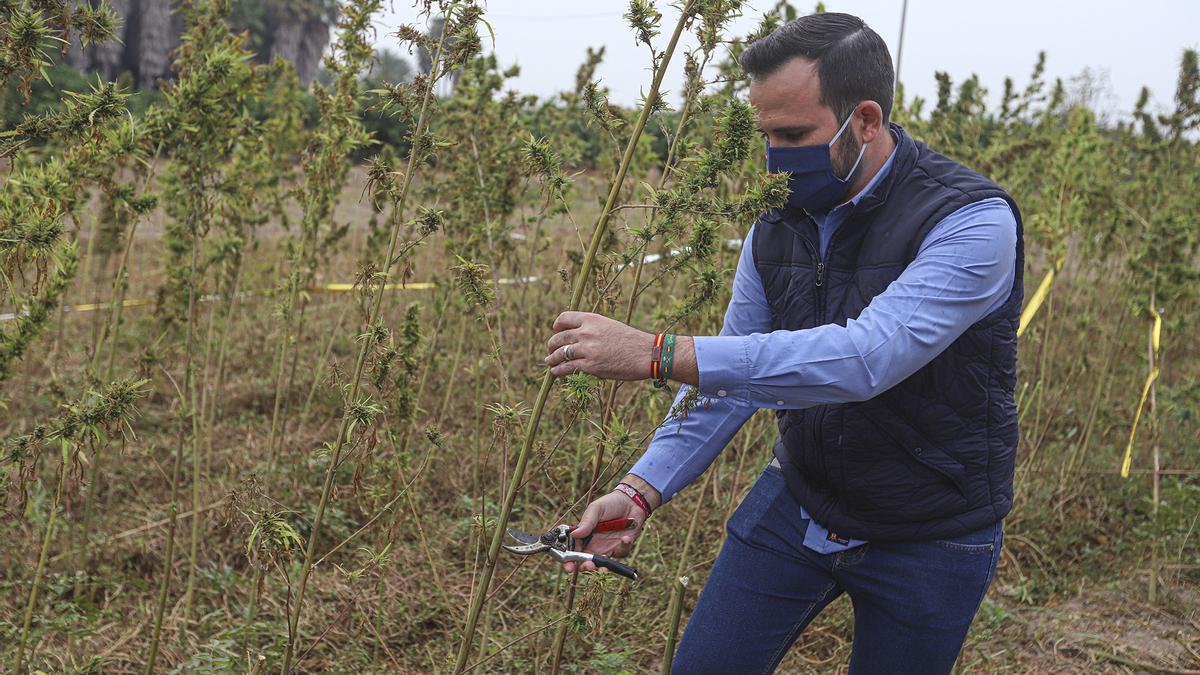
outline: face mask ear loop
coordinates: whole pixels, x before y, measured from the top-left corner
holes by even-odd
[[[850,176],[852,176],[859,165],[863,156],[864,156],[867,143],[863,143],[860,147],[860,152],[854,164],[846,176],[844,180],[848,180]],[[853,118],[853,112],[847,118],[833,139],[830,141],[829,146],[831,147],[848,127],[850,122]]]
[[[829,147],[836,143],[842,134],[847,128],[849,124],[853,117],[853,111],[850,116],[848,116],[839,129],[832,140],[828,143]]]
[[[860,152],[857,158],[855,163],[847,174],[844,180],[848,180],[853,175],[860,163],[863,156],[864,156],[865,152],[866,142],[860,146]]]

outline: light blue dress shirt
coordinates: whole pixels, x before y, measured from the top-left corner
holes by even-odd
[[[711,400],[711,407],[693,410],[684,421],[666,421],[631,471],[660,492],[664,503],[697,478],[758,408],[793,409],[871,399],[911,375],[937,356],[973,324],[1003,305],[1010,292],[1015,274],[1017,234],[1015,216],[1004,200],[992,197],[955,210],[931,229],[913,262],[855,318],[843,325],[829,324],[801,331],[771,331],[772,316],[753,258],[753,226],[744,241],[720,336],[694,337],[700,393]],[[891,168],[894,152],[872,179],[855,197],[824,214],[811,213],[818,226],[822,259],[833,234],[857,202],[870,193]],[[803,545],[820,553],[838,552],[865,542],[833,536],[802,509],[802,516],[810,521]],[[689,385],[682,385],[676,403],[686,394]]]

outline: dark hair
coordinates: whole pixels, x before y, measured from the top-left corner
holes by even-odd
[[[886,42],[859,17],[843,13],[822,12],[804,16],[784,24],[765,37],[749,45],[741,55],[740,62],[745,72],[753,79],[766,78],[796,56],[816,61],[820,83],[821,103],[833,110],[841,123],[861,101],[873,100],[881,107],[885,123],[889,119],[894,97],[894,68]]]

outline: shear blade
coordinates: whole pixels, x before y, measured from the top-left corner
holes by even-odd
[[[507,528],[506,531],[512,538],[523,544],[521,546],[505,545],[502,547],[510,552],[523,555],[527,555],[545,550],[549,547],[541,542],[539,537],[522,531]]]
[[[540,536],[528,533],[510,528],[506,528],[507,533],[514,539],[526,545],[540,542]]]

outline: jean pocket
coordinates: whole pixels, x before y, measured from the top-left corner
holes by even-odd
[[[969,553],[991,553],[1001,544],[1002,532],[1002,523],[998,522],[973,532],[951,538],[936,540],[937,545],[948,550]]]
[[[751,489],[726,524],[727,533],[748,545],[786,555],[798,556],[797,547],[802,540],[809,521],[802,518],[800,508],[788,491],[780,468],[768,466],[764,469]]]

